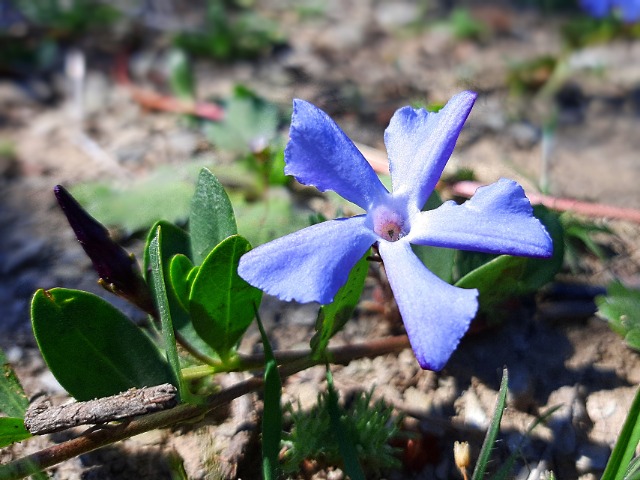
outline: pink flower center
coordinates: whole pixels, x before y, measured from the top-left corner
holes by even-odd
[[[407,234],[404,218],[396,212],[386,207],[380,207],[374,212],[373,219],[373,228],[374,232],[387,241],[395,242]]]

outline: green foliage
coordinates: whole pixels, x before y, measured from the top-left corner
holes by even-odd
[[[504,369],[495,409],[486,435],[472,476],[472,480],[482,480],[489,462],[492,450],[499,434],[500,424],[506,405],[508,389],[508,372],[506,368]]]
[[[226,2],[219,0],[209,0],[206,15],[205,24],[203,30],[199,32],[181,32],[174,39],[174,43],[179,47],[193,54],[210,57],[221,60],[231,60],[241,58],[251,58],[268,53],[276,46],[284,43],[284,39],[277,25],[252,10],[248,10],[242,5],[230,5]]]
[[[451,13],[447,20],[437,23],[435,27],[443,28],[450,30],[455,38],[462,40],[462,39],[483,40],[489,35],[490,31],[489,27],[481,21],[473,17],[467,8],[455,8]]]
[[[638,461],[632,461],[640,441],[640,389],[635,396],[613,450],[604,472],[601,480],[629,480],[638,478]]]
[[[120,18],[120,12],[110,5],[106,3],[93,0],[39,0],[35,1],[27,0],[15,0],[16,5],[20,11],[31,22],[43,28],[51,30],[51,34],[57,38],[77,35],[85,32],[92,28],[108,25]]]
[[[0,448],[4,447],[31,437],[31,434],[26,429],[24,425],[24,418],[0,417]]]
[[[249,240],[252,245],[259,245],[306,227],[310,225],[308,210],[302,210],[293,205],[291,196],[287,190],[281,187],[273,187],[266,191],[263,197],[258,201],[250,201],[240,195],[236,194],[231,197],[235,210],[238,223],[238,231]]]
[[[331,426],[338,445],[338,449],[342,458],[345,474],[353,480],[365,480],[365,476],[358,459],[358,454],[355,443],[355,437],[352,431],[349,430],[345,420],[343,418],[343,412],[338,404],[338,397],[333,384],[333,378],[331,372],[328,367],[326,373],[328,390],[327,391],[327,408],[330,419]]]
[[[616,39],[629,39],[640,38],[640,23],[628,24],[623,22],[618,18],[611,16],[602,19],[598,19],[586,16],[573,19],[565,24],[561,30],[563,38],[569,47],[573,49],[579,49],[594,44],[606,43]]]
[[[596,301],[599,315],[607,320],[611,329],[623,337],[631,348],[640,351],[640,290],[636,290],[625,287],[622,283],[617,281],[612,283],[608,286],[606,296],[597,296]]]
[[[154,290],[158,312],[160,319],[162,335],[164,342],[164,347],[167,361],[171,369],[172,377],[172,383],[178,387],[179,399],[185,400],[189,397],[189,393],[182,377],[180,363],[177,348],[174,327],[172,321],[165,283],[165,277],[163,272],[161,255],[162,233],[161,226],[158,226],[155,234],[151,242],[148,250],[151,264],[151,276],[154,286]]]
[[[172,91],[177,98],[189,101],[195,99],[195,80],[193,76],[192,66],[188,54],[183,50],[175,48],[168,53],[168,59],[169,81]]]
[[[516,62],[508,65],[508,72],[506,82],[512,94],[516,95],[533,94],[537,93],[545,86],[555,70],[559,60],[556,56],[549,55],[545,55],[529,60]]]
[[[243,237],[236,235],[227,238],[216,247],[208,256],[200,267],[192,283],[189,299],[189,311],[196,331],[217,353],[223,360],[227,360],[255,316],[255,309],[260,303],[262,292],[249,284],[238,275],[237,268],[240,257],[252,248]]]
[[[177,173],[175,167],[158,168],[147,176],[135,180],[125,186],[115,185],[111,182],[89,182],[76,185],[71,190],[73,195],[93,217],[98,218],[104,225],[116,225],[129,232],[145,230],[161,219],[176,222],[186,220],[193,192],[193,186],[202,165],[193,164],[182,168]]]
[[[199,266],[214,248],[227,237],[237,234],[237,228],[233,208],[223,187],[215,176],[208,169],[203,168],[199,175],[195,193],[192,199],[189,220],[191,239],[191,247],[194,263]]]
[[[368,264],[367,257],[369,254],[369,250],[358,262],[354,267],[350,273],[346,283],[340,288],[335,297],[333,302],[320,308],[316,322],[316,332],[310,342],[311,347],[313,351],[313,358],[317,359],[321,359],[328,344],[331,337],[341,330],[352,315],[360,299],[364,286],[368,270]]]
[[[357,453],[359,462],[365,469],[367,474],[376,475],[386,469],[400,467],[400,462],[397,457],[398,449],[391,446],[390,442],[399,432],[401,418],[393,415],[393,408],[381,400],[372,403],[372,393],[356,392],[348,407],[344,407],[340,415],[341,422]],[[301,462],[307,459],[314,459],[325,465],[342,465],[338,443],[329,412],[329,393],[318,394],[318,402],[309,412],[301,411],[300,405],[296,408],[291,404],[285,405],[284,409],[292,425],[291,430],[284,438],[287,449],[284,455],[283,469],[287,473],[297,472]]]
[[[205,132],[214,145],[223,150],[243,154],[261,152],[276,137],[278,126],[280,122],[280,114],[276,106],[260,97],[245,87],[239,85],[235,88],[233,96],[225,103],[225,115],[222,121],[206,123]]]
[[[118,394],[131,388],[162,384],[172,381],[171,371],[160,352],[149,338],[123,314],[109,303],[90,293],[77,290],[55,288],[50,290],[38,290],[32,299],[31,314],[33,331],[42,355],[51,371],[59,382],[72,396],[81,401]]]
[[[581,220],[573,215],[566,213],[560,216],[565,234],[565,239],[566,259],[569,266],[572,270],[579,270],[580,258],[585,251],[589,252],[594,255],[601,261],[605,261],[609,256],[604,248],[594,240],[593,236],[599,234],[611,234],[610,230],[605,226],[599,226],[590,221]]]
[[[9,363],[3,351],[0,349],[0,413],[3,413],[10,417],[23,417],[29,403],[25,393],[13,369]]]
[[[282,385],[275,358],[267,336],[260,318],[256,310],[256,317],[264,348],[266,362],[264,376],[264,406],[262,424],[262,462],[263,480],[278,479],[280,470],[279,460],[280,445],[283,423],[281,400]]]

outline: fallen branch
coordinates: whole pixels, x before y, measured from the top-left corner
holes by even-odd
[[[171,409],[142,416],[129,421],[96,429],[95,427],[75,438],[60,444],[54,445],[4,465],[0,465],[0,480],[16,480],[33,474],[80,455],[151,430],[173,426],[179,423],[199,418],[241,396],[257,390],[263,386],[263,377],[255,376],[207,397],[203,405],[183,404]],[[327,356],[337,363],[346,363],[357,358],[372,357],[398,352],[410,346],[407,336],[395,336],[359,344],[332,348],[327,350]],[[316,365],[317,361],[307,358],[301,358],[279,368],[280,375],[284,378]]]
[[[172,408],[177,404],[176,397],[177,389],[170,383],[156,386],[137,389],[133,388],[116,395],[83,402],[78,402],[52,407],[48,401],[34,403],[26,410],[24,424],[28,431],[34,435],[38,435],[55,432],[81,425],[97,425],[113,421],[124,420],[150,413]]]

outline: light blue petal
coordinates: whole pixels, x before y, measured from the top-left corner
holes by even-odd
[[[330,303],[341,286],[345,283],[352,268],[377,239],[377,235],[365,226],[366,216],[358,216],[345,219],[333,220],[314,225],[280,238],[258,247],[241,257],[238,270],[239,275],[250,284],[285,301],[295,300],[302,303],[311,302]]]
[[[637,22],[640,18],[640,0],[617,0],[617,4],[620,10],[622,18],[625,22]]]
[[[380,254],[384,262],[386,273],[397,303],[413,350],[422,368],[437,371],[443,368],[468,328],[477,311],[478,305],[477,299],[478,291],[458,288],[444,282],[427,269],[412,251],[409,243],[401,240],[396,242],[380,242],[379,247]]]
[[[612,4],[611,0],[580,0],[580,3],[583,9],[587,11],[590,15],[597,18],[601,18],[608,14],[611,8]]]
[[[412,219],[412,227],[407,239],[416,244],[477,251],[489,253],[506,254],[536,257],[550,257],[553,250],[552,240],[543,225],[533,215],[533,210],[521,186],[513,181],[501,178],[498,182],[478,189],[473,197],[460,206],[450,200],[434,210],[422,212]]]
[[[413,206],[420,211],[434,188],[455,146],[457,139],[477,96],[474,92],[466,91],[455,96],[437,113],[406,107],[399,109],[393,116],[384,136],[390,163],[390,168],[394,197],[403,196]]]
[[[314,186],[321,191],[333,190],[346,199],[366,210],[375,202],[386,197],[388,193],[369,164],[352,142],[334,121],[324,112],[310,103],[297,99],[294,100],[289,142],[285,150],[285,174],[294,176],[301,184]]]

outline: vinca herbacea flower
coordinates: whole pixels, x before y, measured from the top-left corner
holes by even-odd
[[[580,4],[592,17],[600,18],[607,16],[612,10],[619,10],[622,19],[626,22],[635,22],[640,20],[640,0],[580,0]]]
[[[532,214],[532,208],[521,187],[513,181],[502,179],[492,185],[480,188],[470,200],[461,205],[448,201],[435,210],[421,211],[443,171],[476,97],[474,92],[463,92],[453,97],[439,113],[405,107],[396,111],[384,135],[390,165],[392,192],[387,191],[363,156],[349,138],[322,110],[302,100],[295,99],[289,141],[285,151],[285,173],[293,176],[302,184],[314,186],[321,191],[332,190],[365,210],[366,214],[322,222],[255,248],[241,258],[238,273],[249,283],[280,299],[288,301],[330,303],[359,259],[375,244],[378,250],[414,352],[422,368],[436,370],[443,367],[467,330],[478,308],[477,290],[457,288],[445,282],[429,271],[413,252],[411,244],[546,258],[552,251],[552,242],[546,230]]]

